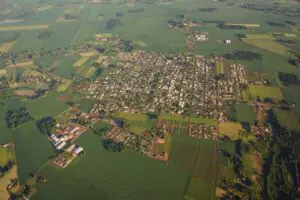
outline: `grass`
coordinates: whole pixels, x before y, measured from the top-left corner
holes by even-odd
[[[49,27],[49,25],[47,24],[40,24],[38,25],[31,25],[25,26],[27,25],[21,26],[0,26],[0,32],[3,31],[18,31],[29,30],[33,30],[48,29]]]
[[[286,110],[278,108],[273,108],[273,111],[279,122],[281,126],[282,126],[291,131],[296,131],[300,130],[300,124],[294,112],[290,110]]]
[[[235,107],[235,118],[238,122],[245,123],[254,124],[255,122],[256,117],[254,111],[254,107],[248,104],[236,104]]]
[[[44,96],[39,98],[33,101],[31,100],[26,102],[28,109],[31,115],[35,117],[35,118],[39,118],[47,116],[51,116],[53,117],[59,114],[68,108],[68,105],[66,104],[62,101],[58,100],[58,98],[60,95],[60,93],[56,92],[51,92]]]
[[[7,146],[9,147],[0,147],[0,165],[1,167],[5,166],[8,162],[9,161],[14,160],[14,156],[15,158],[13,150],[11,146]]]
[[[261,100],[263,100],[267,98],[271,98],[272,100],[277,102],[283,100],[284,98],[281,89],[278,87],[267,86],[253,85],[248,85],[248,87],[250,94],[254,100],[258,98]]]
[[[148,118],[148,116],[144,114],[131,113],[127,112],[117,112],[116,115],[116,117],[121,118],[126,120],[135,121],[146,121]]]
[[[237,138],[240,130],[242,130],[242,125],[240,123],[228,122],[224,122],[219,125],[219,131],[221,135],[225,135],[231,138]]]

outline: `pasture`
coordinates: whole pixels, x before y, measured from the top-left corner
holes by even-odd
[[[248,85],[248,87],[250,94],[252,97],[252,99],[256,100],[258,97],[260,100],[271,99],[277,102],[283,100],[284,98],[281,89],[277,87],[268,86],[252,85]]]
[[[300,124],[295,114],[292,110],[288,110],[277,108],[273,108],[273,111],[278,120],[280,125],[291,131],[296,131],[300,130]]]

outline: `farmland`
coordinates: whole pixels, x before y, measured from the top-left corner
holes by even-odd
[[[274,108],[273,111],[279,122],[281,126],[282,126],[292,131],[296,131],[300,130],[300,125],[298,121],[293,112],[294,111],[287,110],[276,108]]]
[[[240,123],[226,122],[224,123],[223,123],[219,125],[220,133],[221,135],[225,135],[230,137],[231,138],[237,138],[239,133],[242,129],[242,127]]]
[[[268,98],[269,98],[275,101],[280,101],[283,99],[283,95],[280,88],[276,87],[264,86],[253,85],[249,85],[249,89],[250,95],[251,95],[253,99],[260,98],[258,99],[264,100]]]
[[[20,31],[29,30],[33,30],[48,29],[49,27],[49,25],[47,24],[40,24],[42,25],[37,25],[21,26],[3,26],[1,27],[0,25],[0,32],[3,31]]]
[[[243,123],[243,122],[251,124],[254,124],[255,120],[255,115],[253,106],[246,104],[236,104],[235,107],[235,119],[240,122]]]

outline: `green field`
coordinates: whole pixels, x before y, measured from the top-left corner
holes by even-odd
[[[254,107],[250,105],[246,104],[236,104],[235,107],[235,118],[238,122],[245,123],[254,124],[255,122],[256,117],[254,111]]]
[[[149,119],[149,117],[147,115],[143,114],[132,113],[124,112],[117,112],[115,116],[115,117],[119,119],[123,119],[125,122],[127,130],[135,134],[140,135],[144,133],[145,131],[150,129],[156,125],[156,119]]]
[[[76,73],[76,69],[73,65],[78,59],[78,57],[76,56],[64,56],[59,59],[59,62],[58,66],[54,72],[55,75],[61,76],[67,78],[72,78]]]
[[[12,148],[11,147],[11,146],[7,147],[0,147],[0,167],[1,167],[5,166],[8,162],[9,161],[13,161],[14,159],[14,153]]]
[[[256,85],[249,85],[248,87],[250,94],[254,100],[258,98],[261,100],[266,100],[264,99],[269,98],[273,100],[274,101],[280,101],[284,99],[281,89],[277,87],[264,86]]]
[[[296,131],[300,130],[300,124],[296,117],[294,112],[289,110],[286,110],[278,108],[274,108],[273,111],[275,115],[276,116],[278,121],[279,121],[280,125],[291,131]]]
[[[147,200],[160,199],[182,200],[185,187],[188,177],[187,173],[175,169],[171,167],[166,167],[165,162],[150,159],[138,154],[126,152],[122,153],[116,153],[108,152],[101,146],[101,138],[88,131],[76,142],[84,148],[84,155],[78,158],[74,161],[65,169],[57,169],[52,166],[48,166],[42,170],[42,174],[47,178],[48,182],[40,187],[38,193],[31,199],[36,200],[42,199],[45,200],[51,199],[61,200],[70,199],[74,200],[91,199],[111,200],[118,199],[123,199],[138,200],[143,199]]]
[[[53,116],[53,117],[59,114],[68,108],[68,105],[64,102],[58,99],[58,98],[60,95],[60,93],[56,92],[52,92],[50,93],[49,93],[45,96],[39,98],[33,101],[30,101],[26,102],[27,104],[28,109],[31,115],[35,117],[35,118],[39,118],[47,116]]]

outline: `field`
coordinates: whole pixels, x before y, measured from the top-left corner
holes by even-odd
[[[0,52],[8,52],[12,47],[15,43],[17,41],[12,41],[10,42],[6,42],[2,44],[0,44]]]
[[[225,25],[241,26],[244,26],[248,28],[259,28],[260,26],[260,24],[250,24],[236,23],[225,23]]]
[[[300,130],[300,124],[296,117],[294,112],[289,110],[279,109],[281,108],[274,108],[273,111],[279,122],[281,126],[282,126],[291,131],[296,131]]]
[[[280,101],[284,99],[281,89],[277,87],[266,86],[252,85],[248,85],[248,87],[250,94],[252,97],[252,99],[256,100],[258,97],[260,100],[264,100],[268,98],[272,99],[274,101]]]
[[[284,46],[280,44],[275,42],[275,41],[267,39],[251,39],[245,38],[247,39],[243,39],[243,40],[245,43],[253,45],[257,47],[262,48],[269,51],[283,56],[288,57],[292,56],[293,55],[289,52],[289,48]]]
[[[12,150],[11,146],[7,147],[0,147],[0,167],[6,166],[5,165],[9,162],[7,161],[14,160],[15,156],[14,155],[13,148]]]
[[[217,75],[224,75],[224,65],[223,61],[216,61],[217,71]]]
[[[236,104],[235,107],[235,118],[238,122],[245,123],[254,124],[256,117],[254,111],[254,107],[250,105],[246,104]]]
[[[242,130],[242,127],[240,123],[228,122],[224,122],[219,125],[219,130],[221,135],[225,135],[231,138],[237,138],[240,130]]]
[[[16,90],[15,93],[16,95],[23,96],[31,97],[36,95],[36,92],[34,90],[26,89],[18,89],[20,90]]]
[[[128,131],[129,131],[135,134],[139,135],[143,134],[145,130],[149,129],[154,126],[155,126],[156,122],[156,120],[154,119],[149,119],[149,117],[148,116],[144,114],[140,114],[123,112],[120,112],[116,113],[116,118],[125,120],[125,124],[129,125],[127,127]]]
[[[60,58],[58,66],[54,72],[55,75],[61,76],[67,78],[72,78],[76,73],[76,68],[73,66],[76,61],[78,58],[74,56],[65,56]]]
[[[198,124],[197,123],[210,125],[214,126],[216,125],[216,121],[217,120],[208,118],[196,117],[190,117],[189,120],[190,123],[194,123]]]
[[[49,27],[49,25],[47,24],[42,24],[40,25],[36,25],[20,26],[0,26],[0,32],[3,31],[18,31],[29,30],[33,30],[48,29]]]
[[[76,63],[75,62],[73,66],[75,67],[79,67],[83,65],[89,58],[90,57],[81,57]]]
[[[115,153],[106,151],[101,144],[101,138],[89,131],[78,139],[77,143],[81,145],[84,149],[84,155],[78,158],[69,165],[68,168],[61,170],[49,165],[40,172],[47,178],[48,182],[40,187],[38,193],[31,199],[36,200],[42,199],[47,200],[54,199],[58,200],[73,199],[71,200],[91,199],[112,200],[117,199],[144,200],[163,199],[182,200],[182,198],[188,177],[187,173],[182,172],[170,167],[166,167],[165,162],[150,159],[138,154],[126,152],[122,153]]]
[[[39,118],[47,116],[53,116],[53,117],[59,114],[68,108],[68,105],[58,99],[58,98],[60,95],[60,94],[56,92],[53,92],[49,93],[45,96],[43,96],[34,101],[30,101],[26,102],[27,104],[28,109],[31,115],[35,117],[35,118]]]

